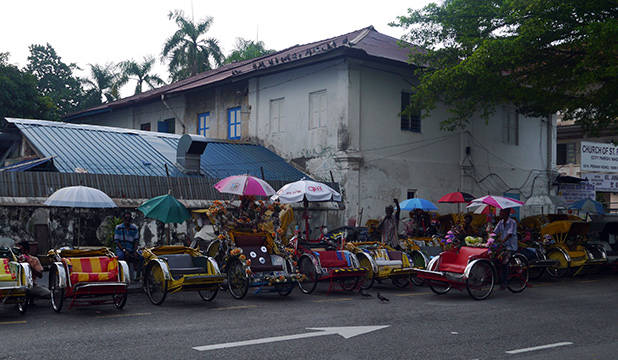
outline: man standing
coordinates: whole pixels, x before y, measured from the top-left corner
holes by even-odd
[[[398,249],[399,247],[398,227],[400,218],[400,210],[399,203],[397,199],[393,199],[396,206],[397,211],[393,215],[394,209],[392,205],[387,206],[385,209],[385,216],[382,220],[378,226],[378,229],[381,233],[381,242],[390,246]]]
[[[116,243],[116,254],[119,260],[124,260],[133,265],[134,271],[136,273],[136,277],[141,273],[142,259],[140,255],[137,252],[139,244],[139,230],[136,225],[131,223],[132,217],[131,212],[125,212],[123,216],[123,223],[116,226],[114,234],[114,239]]]
[[[500,270],[501,284],[502,289],[506,288],[507,282],[507,266],[511,256],[518,248],[517,224],[515,220],[509,216],[512,209],[501,209],[499,216],[500,219],[494,231],[498,236],[504,247],[502,255]]]

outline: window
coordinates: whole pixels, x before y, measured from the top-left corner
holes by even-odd
[[[411,199],[415,197],[416,191],[416,189],[408,189],[407,192],[407,199]]]
[[[281,131],[282,108],[284,102],[284,98],[270,100],[270,132],[272,133]]]
[[[576,163],[576,143],[572,142],[568,143],[557,144],[557,165],[573,164]]]
[[[141,124],[140,125],[140,130],[147,131],[151,131],[151,124],[149,123],[143,123]]]
[[[240,107],[237,107],[228,109],[228,139],[241,139],[241,128]]]
[[[421,131],[421,115],[420,110],[416,109],[407,109],[410,104],[410,98],[411,94],[406,92],[402,92],[401,95],[401,130],[410,131],[420,133]]]
[[[206,113],[202,113],[198,114],[198,134],[204,136],[208,136],[208,133],[210,121],[210,112],[204,112]]]
[[[518,145],[519,125],[519,115],[517,112],[510,109],[505,109],[505,115],[503,121],[502,143],[506,144],[513,145]]]
[[[158,121],[157,126],[157,130],[158,132],[167,133],[175,133],[175,120],[174,118],[170,118],[162,121]]]
[[[325,127],[327,120],[327,90],[320,90],[320,91],[309,93],[309,128],[312,129],[320,127]]]

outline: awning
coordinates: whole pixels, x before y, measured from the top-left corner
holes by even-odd
[[[0,172],[6,171],[9,172],[23,172],[30,169],[48,162],[52,160],[53,156],[37,159],[29,160],[25,160],[12,165],[0,168]]]

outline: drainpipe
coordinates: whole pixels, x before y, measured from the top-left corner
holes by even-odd
[[[186,134],[186,127],[184,123],[179,117],[176,113],[167,103],[165,99],[165,94],[162,94],[161,96],[161,100],[164,105],[169,111],[173,113],[176,120],[181,124],[182,128],[182,134]]]
[[[553,158],[552,157],[553,151],[553,147],[552,143],[553,137],[552,129],[553,123],[553,116],[549,115],[547,118],[547,176],[547,194],[550,195],[551,193],[551,179]]]

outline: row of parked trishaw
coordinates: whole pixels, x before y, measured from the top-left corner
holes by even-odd
[[[297,286],[305,295],[314,292],[319,283],[326,283],[329,291],[364,291],[379,283],[404,288],[425,284],[436,294],[444,294],[453,288],[467,291],[473,299],[481,300],[490,296],[498,283],[500,255],[488,240],[472,238],[459,241],[448,235],[448,226],[461,220],[462,214],[441,216],[442,236],[401,238],[398,250],[381,242],[374,227],[342,227],[329,232],[320,227],[318,236],[310,236],[306,207],[308,197],[301,197],[305,204],[305,231],[287,231],[294,220],[292,207],[275,202],[269,205],[256,201],[245,202],[242,210],[228,201],[216,201],[210,208],[194,211],[194,217],[206,216],[210,225],[189,245],[168,245],[142,249],[143,265],[142,286],[151,302],[160,306],[168,295],[183,291],[196,291],[204,301],[212,301],[221,289],[228,291],[233,298],[243,299],[251,287],[256,293],[274,292],[287,297]],[[595,225],[567,215],[547,215],[525,218],[519,222],[519,250],[508,259],[507,288],[516,293],[525,290],[529,281],[545,276],[553,278],[579,274],[587,268],[595,271],[608,264],[615,264],[618,257],[616,239],[618,222],[598,220]],[[132,266],[121,260],[108,248],[62,248],[50,251],[49,287],[52,308],[59,313],[67,302],[69,307],[97,304],[112,304],[121,310],[126,304]],[[14,303],[21,314],[26,311],[28,289],[33,286],[32,273],[27,263],[20,261],[15,249],[0,249],[0,300],[4,303]],[[482,227],[485,216],[474,215],[473,226]],[[598,227],[594,241],[588,239],[591,224]]]

